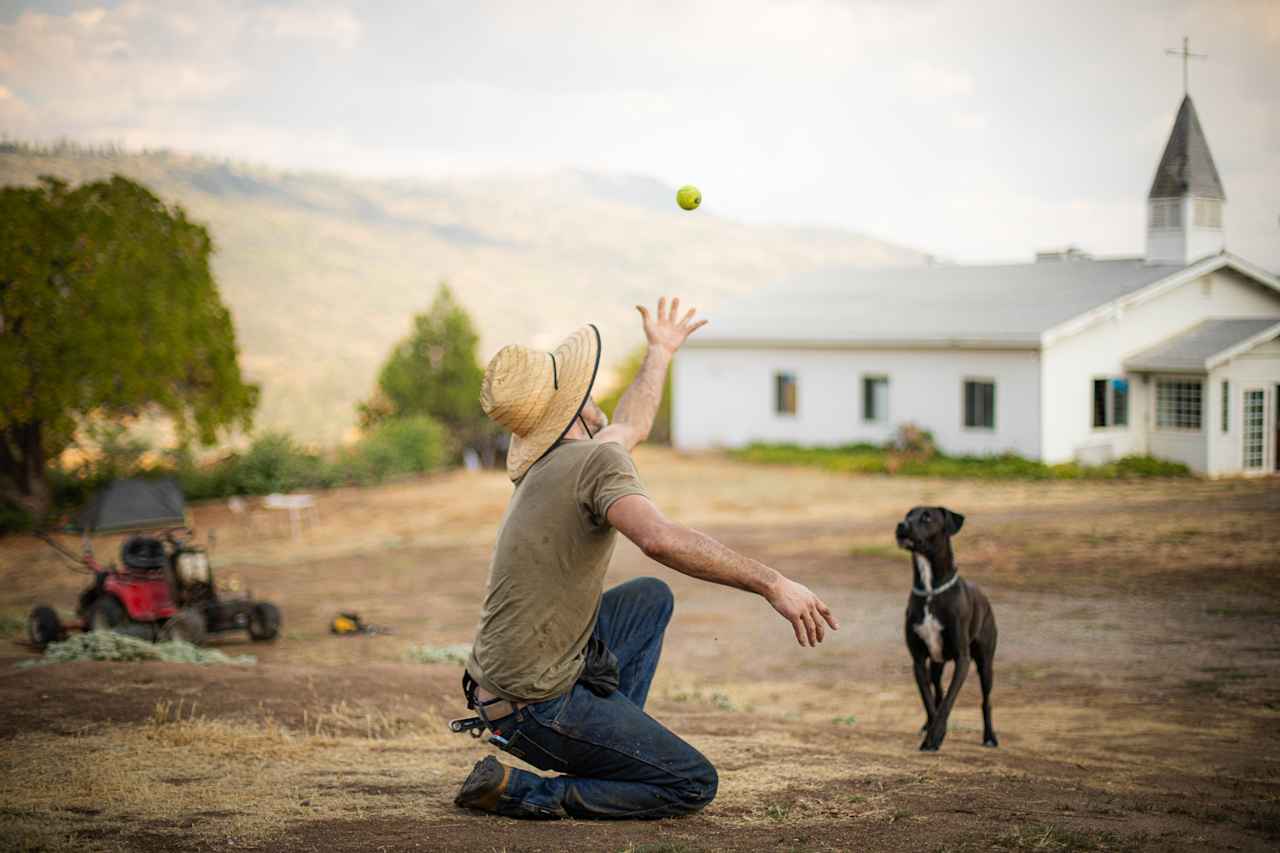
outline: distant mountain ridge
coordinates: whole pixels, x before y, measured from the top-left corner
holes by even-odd
[[[829,265],[875,266],[924,263],[922,253],[841,230],[740,224],[714,215],[713,203],[687,214],[674,204],[674,189],[648,177],[565,170],[551,175],[499,175],[472,178],[365,180],[329,174],[283,172],[172,152],[132,153],[0,144],[0,182],[31,185],[44,173],[77,183],[118,173],[142,182],[210,227],[217,249],[213,266],[224,299],[233,310],[245,371],[264,388],[258,428],[282,428],[309,442],[332,443],[344,438],[354,422],[354,404],[369,394],[378,368],[394,342],[407,333],[412,314],[426,309],[439,282],[447,280],[478,323],[484,359],[507,341],[549,348],[575,327],[593,321],[602,331],[606,372],[642,341],[633,305],[676,293],[714,319],[717,304],[791,274]]]

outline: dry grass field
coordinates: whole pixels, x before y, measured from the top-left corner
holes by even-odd
[[[216,568],[284,609],[285,633],[274,646],[222,641],[225,652],[258,654],[256,667],[81,663],[22,669],[29,650],[6,643],[0,656],[0,848],[64,850],[570,850],[643,851],[780,850],[1274,850],[1280,842],[1280,485],[1277,481],[1112,483],[943,481],[843,476],[647,450],[638,454],[641,471],[666,510],[814,587],[839,614],[844,627],[817,650],[801,649],[764,601],[676,576],[620,544],[610,580],[654,573],[672,583],[677,603],[650,709],[720,767],[720,797],[698,817],[647,823],[522,823],[458,811],[451,798],[472,763],[491,748],[445,731],[443,720],[461,714],[457,665],[409,662],[409,648],[470,642],[484,585],[489,544],[510,488],[501,474],[454,474],[367,490],[337,491],[319,496],[320,522],[296,543],[274,517],[235,517],[220,503],[195,508],[198,527],[217,530]],[[892,542],[893,522],[915,503],[945,504],[968,515],[956,545],[962,572],[987,590],[1001,625],[994,702],[1001,749],[981,749],[977,677],[967,682],[941,753],[918,753],[921,711],[901,633],[911,570]],[[19,618],[37,599],[70,608],[81,581],[38,541],[0,540],[0,615]],[[388,636],[338,638],[327,634],[327,620],[341,608],[396,630]]]

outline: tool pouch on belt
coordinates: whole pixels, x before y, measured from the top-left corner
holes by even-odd
[[[619,664],[617,658],[597,636],[592,635],[585,651],[585,666],[578,680],[598,697],[605,697],[617,690],[620,684]]]
[[[578,681],[597,696],[606,697],[613,693],[621,685],[618,659],[599,638],[592,636],[586,648],[584,667]],[[477,686],[470,674],[464,671],[462,678],[463,692],[467,699],[468,708],[478,712],[478,716],[453,720],[449,724],[452,731],[459,733],[467,730],[474,737],[480,737],[486,728],[491,728],[483,706],[503,701],[497,698],[484,703],[477,701],[475,691]],[[505,748],[505,738],[498,745]]]

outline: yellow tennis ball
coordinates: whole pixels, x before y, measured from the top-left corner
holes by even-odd
[[[687,211],[691,211],[695,209],[700,205],[702,198],[700,191],[694,185],[685,185],[677,191],[676,198],[678,205],[683,209]]]

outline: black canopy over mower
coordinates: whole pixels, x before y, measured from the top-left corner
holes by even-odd
[[[78,556],[47,535],[46,541],[76,564],[77,568],[93,575],[93,582],[79,597],[76,622],[63,623],[52,608],[43,604],[32,609],[28,622],[30,641],[39,648],[65,637],[69,630],[111,630],[154,641],[179,639],[198,644],[211,634],[245,629],[254,641],[274,640],[280,631],[280,613],[273,604],[246,597],[221,598],[214,580],[207,550],[195,544],[192,530],[187,524],[184,498],[175,480],[130,479],[112,482],[76,515],[67,532],[83,534],[83,549]],[[94,533],[136,532],[122,544],[120,565],[101,566],[94,554],[91,541]]]

